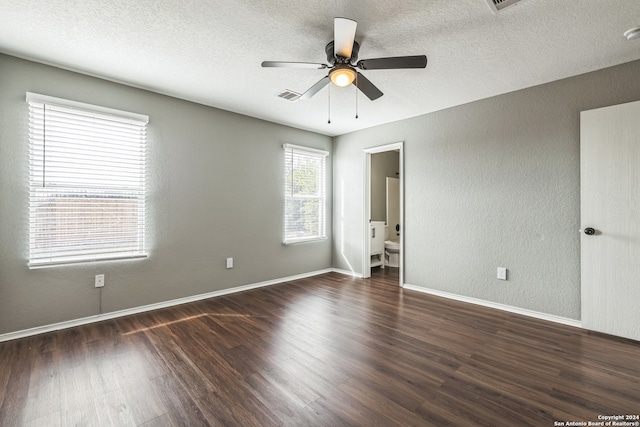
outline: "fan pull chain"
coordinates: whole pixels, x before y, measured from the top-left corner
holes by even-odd
[[[331,114],[331,107],[330,109],[331,103],[331,84],[329,84],[328,87],[328,124],[332,123],[331,122],[330,116]]]
[[[355,81],[355,101],[356,111],[355,118],[358,119],[358,74],[360,74],[356,72]]]

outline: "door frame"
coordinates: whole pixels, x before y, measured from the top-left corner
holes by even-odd
[[[363,268],[363,278],[367,278],[371,276],[370,255],[371,240],[370,235],[371,199],[371,154],[399,150],[400,208],[400,230],[401,228],[400,239],[399,274],[399,286],[402,287],[404,283],[404,255],[405,257],[404,241],[404,170],[403,141],[394,143],[386,144],[374,147],[366,148],[363,151],[364,189],[363,194],[363,219],[362,217],[363,240],[362,262]]]

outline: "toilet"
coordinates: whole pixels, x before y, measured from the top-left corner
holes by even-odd
[[[399,241],[387,240],[385,242],[385,266],[392,267],[399,267],[400,243]]]

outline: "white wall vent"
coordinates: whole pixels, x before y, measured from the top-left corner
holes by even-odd
[[[278,97],[291,101],[296,101],[301,95],[302,94],[286,89],[285,89],[277,95]]]
[[[493,12],[497,14],[498,13],[507,8],[511,6],[513,6],[525,0],[486,0]]]

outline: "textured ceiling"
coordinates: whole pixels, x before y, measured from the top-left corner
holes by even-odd
[[[622,35],[627,29],[640,25],[640,0],[525,0],[495,16],[485,0],[230,0],[0,0],[0,48],[1,52],[105,78],[254,117],[330,135],[338,135],[622,63],[640,58],[640,40],[628,42]],[[291,102],[275,96],[284,89],[303,92],[326,74],[326,70],[260,68],[263,60],[326,62],[324,47],[332,39],[333,18],[339,15],[358,21],[356,40],[361,44],[360,59],[390,56],[426,54],[429,61],[426,69],[362,71],[385,95],[374,102],[359,94],[358,99],[359,119],[355,118],[356,97],[354,87],[343,88],[331,87],[331,124],[327,124],[328,96],[327,87],[310,100]]]

